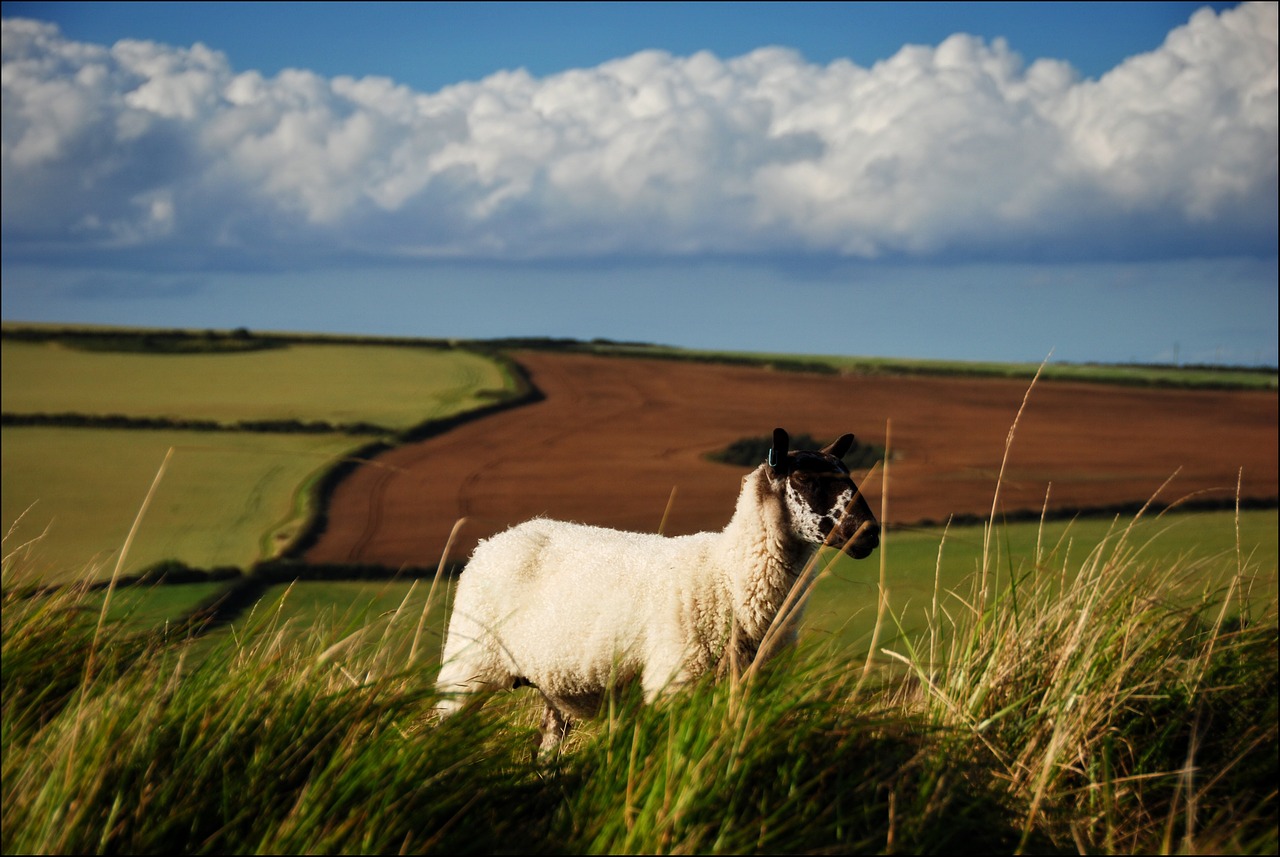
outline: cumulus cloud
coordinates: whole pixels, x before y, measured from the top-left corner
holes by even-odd
[[[1140,258],[1170,245],[1201,254],[1275,251],[1277,182],[1277,6],[1265,3],[1197,13],[1156,51],[1132,58],[1097,80],[1084,80],[1067,64],[1042,59],[1027,66],[1009,45],[958,34],[933,47],[911,46],[868,69],[843,60],[819,66],[784,48],[765,48],[737,58],[647,52],[541,78],[514,70],[426,94],[382,78],[322,77],[302,69],[271,76],[233,69],[223,54],[199,44],[185,49],[132,40],[108,46],[71,42],[52,25],[18,18],[3,21],[3,233],[6,252],[51,258],[80,253],[159,253],[194,264],[250,259],[298,260],[340,254],[374,258],[552,259],[645,256],[808,254],[861,258]]]

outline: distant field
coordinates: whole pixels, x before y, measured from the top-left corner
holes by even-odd
[[[707,351],[635,344],[593,343],[574,349],[605,355],[656,357],[713,362],[721,361],[772,365],[782,369],[803,369],[870,374],[948,375],[985,377],[1032,378],[1041,364],[818,355]],[[1130,364],[1082,364],[1055,362],[1051,359],[1040,374],[1046,380],[1198,388],[1274,390],[1280,388],[1280,376],[1274,368],[1256,368]]]
[[[24,428],[4,428],[4,526],[32,507],[19,528],[6,542],[6,552],[52,524],[51,535],[34,554],[57,579],[82,575],[96,563],[96,575],[106,574],[166,449],[174,445],[178,451],[136,543],[126,571],[137,571],[161,559],[176,558],[197,566],[246,565],[269,555],[296,530],[303,514],[303,489],[331,461],[361,441],[341,435],[266,435],[131,430]],[[434,344],[294,342],[263,350],[201,353],[152,353],[106,350],[86,351],[58,342],[3,340],[3,410],[9,413],[70,413],[213,420],[292,420],[376,423],[396,430],[488,403],[514,385],[498,363],[479,354]],[[569,350],[673,357],[690,361],[730,359],[794,368],[811,363],[841,372],[1027,375],[1037,366],[784,355],[704,353],[647,346],[578,343]],[[1274,387],[1275,373],[1154,367],[1049,366],[1048,377],[1185,385]],[[898,531],[892,549],[925,553],[930,568],[937,543]],[[911,422],[895,413],[895,444],[910,451]],[[1037,398],[1018,442],[1025,445],[1043,402]],[[883,422],[866,417],[867,395],[861,391],[858,426]],[[948,560],[965,557],[962,543],[948,544]],[[603,395],[573,406],[579,410],[613,400]],[[899,479],[922,456],[896,464]],[[911,379],[895,380],[894,405]],[[421,518],[421,487],[415,492],[414,518]],[[1066,495],[1063,478],[1054,480],[1055,497]],[[689,493],[683,485],[679,510],[689,505]],[[444,516],[446,530],[456,516]],[[524,426],[525,414],[511,416]]]
[[[293,344],[286,347],[239,353],[158,354],[79,351],[58,343],[31,343],[6,340],[0,343],[2,365],[1,409],[11,413],[73,413],[214,420],[220,422],[293,419],[334,423],[367,422],[398,430],[484,404],[511,386],[499,364],[469,351],[372,345]]]
[[[1278,387],[1276,370],[1272,369],[1255,370],[1224,367],[1191,367],[1131,365],[1072,364],[1049,362],[1040,376],[1046,380],[1196,388],[1228,388],[1274,390]],[[849,358],[833,359],[833,363],[845,371],[923,374],[967,374],[997,377],[1033,377],[1040,364],[1028,363],[987,363],[977,362]]]
[[[891,525],[989,515],[1009,428],[1026,400],[999,496],[1005,512],[1038,514],[1048,500],[1050,514],[1144,503],[1176,472],[1160,503],[1193,494],[1195,499],[1230,502],[1239,479],[1242,498],[1265,501],[1276,496],[1276,396],[1273,392],[1041,382],[1027,400],[1028,381],[1014,378],[799,373],[683,360],[628,359],[546,350],[513,352],[545,400],[389,452],[379,460],[397,469],[358,469],[335,490],[327,529],[303,556],[312,563],[365,562],[395,568],[441,554],[456,519],[468,520],[452,547],[457,555],[468,553],[477,540],[537,514],[627,530],[653,531],[663,519],[674,486],[679,486],[664,531],[673,535],[721,528],[733,508],[744,469],[715,463],[705,456],[743,438],[767,435],[774,426],[828,440],[852,430],[863,443],[893,448],[886,521]],[[876,509],[884,490],[879,469],[863,487]]]
[[[26,513],[5,544],[5,554],[49,528],[49,536],[32,553],[31,567],[52,581],[107,576],[151,481],[170,446],[177,449],[128,559],[124,573],[135,573],[158,561],[173,558],[198,567],[246,566],[271,555],[294,535],[307,514],[305,489],[337,459],[368,440],[341,434],[276,434],[8,426],[3,429],[3,508],[0,522],[6,529]],[[34,343],[5,340],[0,345],[3,373],[2,402],[5,413],[82,414],[235,422],[249,420],[293,420],[332,423],[369,423],[397,431],[490,403],[514,384],[498,362],[466,350],[379,345],[305,344],[237,353],[164,354],[77,350],[56,342]]]
[[[0,517],[6,530],[22,515],[22,521],[5,542],[5,554],[48,528],[49,535],[32,549],[32,565],[47,580],[109,577],[122,544],[169,447],[176,449],[128,557],[124,573],[135,573],[162,559],[178,559],[201,568],[225,565],[244,567],[269,554],[274,543],[291,535],[305,515],[303,491],[307,483],[355,444],[345,435],[305,435],[5,427],[3,431],[3,508]]]

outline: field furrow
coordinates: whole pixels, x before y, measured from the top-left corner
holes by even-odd
[[[516,355],[547,398],[541,402],[465,424],[451,432],[390,451],[340,484],[330,503],[329,528],[305,556],[310,561],[426,566],[436,563],[456,519],[467,518],[452,558],[463,559],[477,540],[537,514],[632,530],[656,531],[674,487],[677,493],[665,531],[673,535],[721,527],[728,520],[743,470],[709,461],[704,456],[742,437],[768,434],[774,426],[827,439],[851,430],[866,442],[892,446],[889,523],[941,522],[953,515],[989,516],[1010,428],[1027,391],[1028,381],[1002,378],[804,374],[755,367],[527,351]],[[1034,387],[1013,441],[998,504],[1001,511],[1040,510],[1047,502],[1051,512],[1146,502],[1173,476],[1157,501],[1232,499],[1239,474],[1244,498],[1277,497],[1277,396],[1272,392],[1143,388],[1056,381]],[[882,485],[878,469],[863,488],[878,510]]]

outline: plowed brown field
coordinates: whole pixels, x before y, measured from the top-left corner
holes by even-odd
[[[656,531],[675,492],[664,532],[674,535],[721,527],[729,520],[743,469],[707,461],[703,456],[742,437],[767,435],[775,426],[827,440],[849,430],[868,442],[884,444],[887,424],[891,429],[887,519],[892,524],[945,519],[952,514],[989,514],[1008,433],[1027,391],[1027,381],[952,377],[827,376],[720,365],[529,352],[517,354],[546,400],[477,420],[437,437],[390,451],[344,480],[332,497],[328,529],[304,557],[309,561],[431,566],[439,560],[455,520],[467,518],[449,557],[465,558],[477,540],[537,514],[624,529]],[[1042,381],[1033,388],[1016,432],[1000,493],[1002,510],[1041,509],[1050,483],[1050,509],[1101,506],[1149,499],[1171,475],[1178,474],[1157,499],[1165,504],[1197,491],[1219,499],[1233,496],[1241,467],[1244,497],[1271,498],[1277,496],[1277,394],[1256,392],[1171,390]],[[882,487],[879,467],[862,488],[878,513]]]

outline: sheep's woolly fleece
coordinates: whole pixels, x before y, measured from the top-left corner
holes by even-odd
[[[563,716],[591,717],[608,688],[633,679],[640,680],[647,700],[707,672],[724,669],[725,657],[754,657],[816,545],[802,516],[824,518],[826,529],[839,528],[842,542],[876,524],[860,498],[851,506],[848,473],[833,466],[826,479],[840,484],[813,489],[821,504],[803,513],[782,496],[792,493],[788,477],[763,464],[745,477],[732,519],[723,531],[670,538],[542,519],[530,520],[479,544],[459,583],[439,680],[446,715],[459,709],[467,692],[498,689],[524,680],[538,687],[546,699],[550,723],[563,725]],[[792,635],[797,614],[788,615],[780,634],[784,641]],[[877,542],[874,535],[861,539],[856,555],[864,556]],[[801,477],[813,485],[823,481],[810,472]],[[836,459],[809,452],[807,461]],[[861,510],[837,524],[848,508]]]

